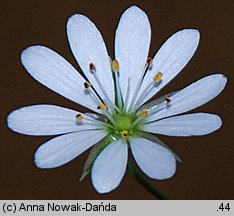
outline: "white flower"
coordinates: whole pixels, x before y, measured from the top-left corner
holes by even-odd
[[[205,77],[180,90],[167,95],[145,105],[145,103],[180,72],[194,54],[199,42],[199,31],[192,29],[185,29],[175,33],[164,43],[153,59],[148,58],[151,34],[150,24],[145,13],[139,8],[132,6],[123,13],[119,22],[115,36],[115,60],[111,62],[101,35],[93,23],[85,16],[78,14],[71,16],[67,23],[67,35],[71,49],[79,65],[86,77],[84,78],[62,57],[50,49],[42,46],[33,46],[24,50],[21,55],[21,62],[32,77],[47,87],[65,97],[95,112],[97,114],[83,113],[53,105],[35,105],[21,108],[14,111],[8,116],[8,125],[13,131],[29,135],[59,135],[40,146],[35,153],[35,164],[41,168],[51,168],[60,166],[70,161],[92,146],[94,147],[86,164],[85,172],[91,170],[91,177],[94,188],[100,193],[110,192],[120,184],[126,169],[129,147],[136,162],[142,171],[148,176],[154,179],[168,179],[175,173],[177,156],[151,133],[172,136],[194,136],[208,134],[218,129],[222,124],[221,120],[217,115],[205,113],[198,113],[175,116],[201,106],[215,97],[222,91],[226,83],[226,78],[221,74],[216,74]]]

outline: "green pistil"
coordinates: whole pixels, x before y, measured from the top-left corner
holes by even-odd
[[[137,124],[135,125],[133,124],[136,119],[138,118],[135,114],[125,113],[116,113],[112,116],[113,118],[113,122],[110,122],[108,127],[106,128],[108,133],[111,134],[114,139],[129,139],[129,137],[135,136],[135,135],[140,128],[141,128],[141,124]]]
[[[132,124],[133,120],[133,117],[129,115],[125,114],[116,114],[114,117],[114,125],[115,123],[114,127],[116,131],[120,132],[125,130],[130,131],[131,129]]]

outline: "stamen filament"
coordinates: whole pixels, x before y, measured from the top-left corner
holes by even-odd
[[[108,126],[108,124],[104,122],[97,120],[96,119],[91,117],[87,115],[78,113],[75,117],[76,120],[79,126],[79,124],[81,125],[85,125],[83,124],[88,125],[100,126],[104,127]]]
[[[152,66],[152,62],[148,63],[148,60],[143,71],[143,73],[142,73],[136,88],[134,93],[130,104],[128,110],[131,110],[134,104],[135,100],[136,99],[141,85],[145,74],[150,66],[151,68]]]
[[[128,104],[130,89],[130,78],[128,78],[127,90],[125,100],[124,106],[124,110],[126,110],[127,107],[125,106]]]
[[[94,77],[96,81],[100,88],[100,89],[104,96],[103,100],[107,105],[107,106],[113,110],[116,109],[118,111],[120,111],[116,105],[111,101],[106,93],[106,92],[98,77],[96,73],[96,69],[94,65],[94,64],[91,63],[90,66],[90,70]]]
[[[137,109],[141,103],[142,103],[144,99],[151,91],[155,86],[155,84],[160,85],[160,84],[162,80],[163,73],[162,72],[158,72],[153,78],[153,81],[147,86],[146,87],[142,93],[136,101],[135,105],[135,109]]]
[[[148,114],[150,114],[147,116],[151,116],[157,112],[158,112],[166,108],[169,108],[170,105],[168,103],[166,99],[165,102],[160,103],[160,104],[153,108],[149,110]]]
[[[122,94],[120,87],[119,80],[118,72],[114,72],[114,78],[116,86],[117,101],[117,104],[120,109],[124,108],[123,107],[123,103]]]
[[[145,120],[145,118],[140,116],[133,122],[133,123],[131,127],[132,128],[134,128],[136,125]]]
[[[102,114],[106,116],[113,125],[115,124],[115,122],[110,112],[107,111],[109,110],[102,110]],[[106,123],[105,122],[105,124],[106,124]]]
[[[91,118],[89,118],[86,114],[85,119],[86,120],[85,124],[95,125],[96,126],[100,126],[100,125],[104,127],[108,126],[108,124],[104,122],[96,120],[97,119]]]
[[[134,110],[136,110],[142,102],[144,99],[151,91],[154,87],[154,82],[151,82],[145,89],[136,101],[134,106]]]
[[[89,88],[84,90],[85,91],[87,95],[89,95],[91,99],[92,99],[95,104],[97,104],[101,102],[99,98],[96,94],[92,88]]]
[[[147,109],[144,109],[140,111],[139,110],[138,115],[139,115],[137,119],[133,122],[132,127],[133,128],[139,123],[145,119],[149,116],[149,113]]]

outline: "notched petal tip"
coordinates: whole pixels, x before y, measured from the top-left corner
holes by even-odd
[[[37,168],[42,169],[48,169],[50,168],[46,166],[42,163],[41,162],[41,161],[37,159],[36,154],[34,157],[34,164]]]
[[[60,164],[52,164],[54,163],[50,161],[49,157],[46,156],[46,150],[44,145],[43,144],[41,145],[35,150],[34,155],[34,163],[37,168],[42,169],[50,169],[54,168],[59,167],[62,165]],[[50,141],[49,139],[48,143]]]
[[[74,22],[78,19],[82,20],[83,19],[85,21],[89,21],[89,18],[82,14],[74,13],[76,14],[71,15],[67,20],[67,27],[66,25],[68,31],[68,26]]]
[[[194,42],[196,45],[195,47],[198,46],[200,39],[200,33],[198,29],[194,29],[190,28],[192,29],[183,29],[179,31],[178,31],[174,34],[179,34],[177,35],[182,34],[180,35],[184,34],[188,35],[186,36],[191,38],[189,39]]]
[[[44,54],[45,56],[50,52],[56,54],[58,54],[49,48],[45,46],[41,45],[31,45],[33,46],[26,47],[20,54],[20,60],[23,66],[30,75],[34,77],[31,70],[32,65],[40,63],[39,62],[39,61],[43,56]]]
[[[223,123],[223,122],[220,116],[213,114],[207,113],[212,116],[213,116],[213,117],[215,121],[213,124],[216,126],[213,130],[212,132],[211,130],[211,133],[216,131],[222,127]]]
[[[200,36],[200,31],[197,29],[189,28],[185,28],[187,29],[182,29],[176,32],[177,33],[182,33],[182,32],[186,33],[184,32],[192,34],[197,37],[198,37],[199,40]]]
[[[172,38],[176,36],[178,38],[183,38],[183,40],[189,40],[187,41],[191,41],[189,42],[193,44],[194,49],[193,53],[195,52],[198,46],[200,39],[200,33],[198,29],[194,29],[190,28],[192,29],[183,29],[176,32],[168,38],[168,39]]]
[[[128,7],[123,13],[120,18],[120,19],[126,16],[129,16],[139,18],[139,15],[143,15],[143,17],[148,17],[146,13],[140,8],[137,6],[133,5],[133,6]]]
[[[198,29],[190,28],[186,29],[182,29],[185,31],[189,31],[193,34],[199,37],[200,37],[200,33]]]
[[[46,164],[41,156],[41,152],[42,148],[40,148],[44,145],[42,145],[38,147],[34,153],[34,163],[37,168],[42,169],[47,169],[52,168],[54,167],[50,167],[47,163],[47,166]]]
[[[8,128],[14,131],[13,123],[14,119],[13,121],[14,117],[13,119],[14,113],[16,110],[12,111],[8,114],[8,115],[6,119],[6,123],[8,127]]]
[[[125,12],[128,11],[139,11],[137,12],[141,11],[142,12],[143,11],[144,12],[142,9],[135,5],[133,5],[129,7],[125,10]]]
[[[79,27],[78,24],[81,25],[81,24],[86,25],[87,23],[91,23],[92,26],[93,24],[88,17],[82,14],[81,14],[76,13],[72,15],[67,19],[66,28],[68,40],[69,41],[68,33],[70,33],[75,27]]]
[[[106,188],[104,185],[100,186],[96,185],[93,184],[93,186],[96,192],[100,194],[105,194],[109,193],[115,189],[115,188],[107,186]]]
[[[39,48],[37,47],[42,47],[43,49],[43,46],[37,45],[31,45],[33,46],[26,47],[20,54],[20,60],[22,64],[25,68],[27,70],[26,66],[27,66],[26,60],[30,57],[30,54],[33,50]]]
[[[23,129],[25,128],[21,127],[20,122],[19,115],[21,111],[22,108],[18,108],[14,110],[9,113],[6,118],[6,124],[8,128],[14,132],[18,133],[19,134],[23,134],[28,135],[27,133],[22,130]]]
[[[45,49],[46,52],[46,49],[50,49],[48,48],[47,47],[42,45],[36,44],[37,45],[32,45],[27,47],[24,49],[23,50],[20,55],[21,57],[21,58],[25,56],[27,54],[35,49]]]
[[[216,75],[220,75],[220,79],[223,79],[224,84],[226,85],[227,81],[227,76],[223,74],[218,74]]]
[[[213,80],[211,81],[214,82],[217,86],[219,85],[220,92],[222,92],[225,87],[227,83],[227,78],[224,74],[218,73],[216,74],[208,75],[207,78],[211,77],[209,78]],[[217,83],[215,83],[215,81],[216,79]]]

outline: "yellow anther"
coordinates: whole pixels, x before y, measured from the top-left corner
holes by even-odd
[[[144,118],[148,117],[148,111],[146,109],[139,112],[139,114],[140,116]]]
[[[91,84],[90,83],[86,81],[84,84],[84,88],[87,89],[91,87]]]
[[[76,117],[77,122],[81,122],[83,120],[83,116],[81,114],[77,114]]]
[[[92,73],[96,70],[95,65],[92,63],[90,63],[89,67],[89,71]]]
[[[122,130],[124,131],[120,132],[123,138],[126,138],[127,137],[129,132],[126,130]]]
[[[160,72],[159,72],[153,77],[153,81],[157,83],[161,81],[163,74]]]
[[[117,60],[113,60],[112,63],[112,69],[114,72],[118,72],[119,70],[119,64]]]
[[[149,69],[150,68],[153,66],[153,59],[150,57],[149,56],[146,63]]]
[[[103,103],[99,103],[97,107],[97,109],[106,110],[107,108],[105,104]]]

